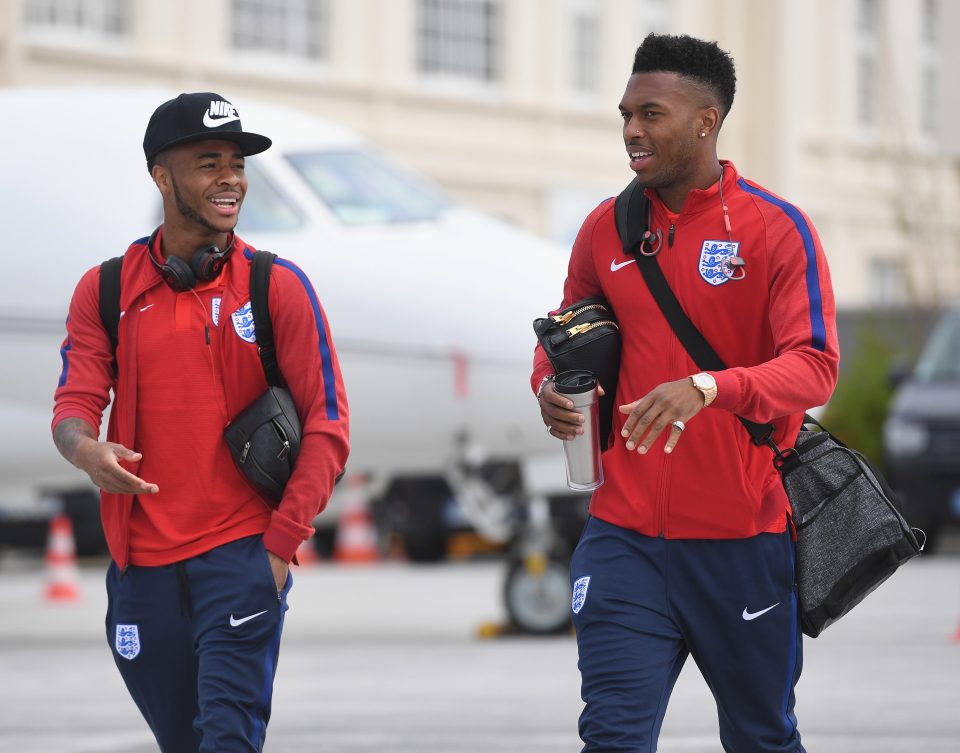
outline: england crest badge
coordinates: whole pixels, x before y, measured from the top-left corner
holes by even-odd
[[[725,283],[730,279],[724,271],[724,267],[730,258],[739,256],[739,242],[719,240],[707,240],[702,243],[699,261],[699,273],[706,282],[713,286],[718,286]]]
[[[591,576],[583,576],[575,581],[573,588],[572,605],[572,610],[574,614],[578,614],[584,606],[586,599]]]
[[[118,654],[122,657],[128,660],[133,660],[140,652],[141,647],[137,625],[117,624],[115,635],[115,646]]]
[[[249,300],[245,305],[231,314],[232,321],[235,329],[240,338],[247,342],[252,343],[256,342],[256,336],[251,304]]]

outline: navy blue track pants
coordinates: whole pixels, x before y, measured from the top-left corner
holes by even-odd
[[[652,753],[655,749],[669,698],[686,657],[692,654],[717,703],[721,744],[727,753],[803,753],[794,713],[794,689],[802,667],[802,643],[797,613],[793,542],[789,532],[732,540],[672,540],[648,537],[591,517],[572,558],[573,620],[577,635],[584,707],[579,723],[584,753]]]
[[[251,536],[229,543],[181,563],[157,567],[130,566],[123,574],[112,562],[107,575],[108,608],[106,618],[107,639],[125,684],[154,734],[163,753],[233,753],[261,751],[270,714],[273,684],[288,593],[293,581],[290,577],[279,595],[261,536]]]

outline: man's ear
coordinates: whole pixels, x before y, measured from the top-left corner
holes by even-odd
[[[171,189],[170,171],[168,166],[157,161],[153,166],[151,172],[151,176],[161,193],[165,195],[169,193]]]
[[[721,118],[718,108],[712,106],[702,109],[700,113],[699,130],[700,134],[704,136],[713,133],[719,126]]]

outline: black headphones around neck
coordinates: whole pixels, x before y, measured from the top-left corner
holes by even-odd
[[[196,250],[188,262],[174,255],[167,257],[162,264],[158,261],[153,250],[153,245],[162,226],[154,230],[147,242],[148,255],[151,261],[165,282],[178,292],[182,292],[193,289],[199,281],[209,281],[215,279],[220,273],[234,244],[234,236],[232,232],[227,247],[222,251],[215,245],[205,246]]]

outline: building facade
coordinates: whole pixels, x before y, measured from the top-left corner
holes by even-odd
[[[383,152],[433,178],[461,201],[568,244],[585,214],[601,200],[618,192],[631,179],[622,145],[618,106],[637,45],[649,31],[684,33],[715,40],[737,60],[738,96],[720,137],[720,151],[745,174],[804,208],[818,227],[831,262],[839,303],[846,308],[946,304],[960,299],[960,152],[947,127],[960,112],[960,89],[947,80],[960,58],[952,39],[960,29],[960,3],[939,0],[386,0],[0,0],[0,86],[105,85],[159,85],[182,90],[215,90],[239,102],[253,98],[277,102],[330,118],[359,130]]]

